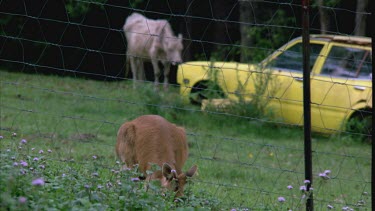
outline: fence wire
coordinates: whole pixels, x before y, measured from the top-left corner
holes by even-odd
[[[314,0],[310,6],[310,33],[327,36],[311,43],[325,45],[317,54],[312,47],[311,56],[324,61],[342,60],[367,70],[366,75],[359,75],[354,79],[349,74],[338,79],[332,74],[315,74],[325,63],[313,64],[311,82],[313,88],[311,105],[313,120],[320,123],[312,126],[312,170],[313,183],[309,191],[309,182],[305,178],[303,115],[301,108],[293,107],[290,112],[288,105],[301,105],[303,99],[294,96],[302,93],[301,74],[286,68],[267,73],[267,55],[301,55],[300,49],[291,49],[283,44],[295,42],[302,33],[302,5],[292,1],[194,1],[177,2],[130,1],[126,2],[77,0],[71,1],[33,3],[17,1],[1,1],[0,5],[1,117],[1,189],[5,196],[0,203],[4,209],[17,209],[23,206],[20,198],[30,193],[30,201],[41,196],[26,187],[14,188],[10,185],[15,177],[20,184],[28,184],[24,180],[43,177],[55,191],[63,186],[75,196],[63,196],[75,206],[84,206],[86,193],[91,193],[89,200],[92,204],[100,202],[105,209],[124,209],[129,202],[122,198],[125,185],[121,185],[121,167],[114,153],[117,131],[121,124],[144,114],[158,114],[186,128],[189,145],[189,157],[185,168],[197,163],[200,171],[187,192],[187,205],[218,210],[303,210],[313,191],[314,210],[372,210],[372,152],[367,142],[373,135],[372,128],[359,131],[348,130],[344,124],[337,127],[327,127],[328,119],[335,111],[344,113],[345,119],[351,117],[372,121],[373,111],[371,43],[363,44],[352,37],[360,27],[355,21],[361,17],[366,24],[364,36],[369,36],[371,10],[358,11],[345,1],[334,1],[326,5]],[[132,72],[127,70],[126,57],[147,60],[146,56],[127,53],[128,44],[122,28],[127,17],[135,11],[151,19],[165,19],[170,23],[175,35],[183,33],[182,65],[172,66],[169,89],[155,91],[152,65],[147,61],[145,65],[145,78],[134,90]],[[353,39],[349,42],[338,41],[337,46],[343,46],[356,56],[345,58],[342,54],[330,55],[325,49],[334,49],[335,39],[327,40],[328,34],[340,39]],[[201,106],[205,101],[192,103],[197,95],[209,98],[210,93],[214,99],[227,100],[232,104],[216,107],[208,104],[205,110]],[[193,71],[201,72],[195,76],[203,83],[191,84],[178,78],[194,80]],[[279,65],[298,65],[302,63],[292,61],[285,57]],[[286,86],[279,86],[270,82],[279,76]],[[324,29],[321,20],[323,10],[329,15]],[[361,103],[354,103],[358,90],[362,90]],[[45,191],[47,199],[54,200],[54,192]],[[334,104],[335,100],[349,102],[344,105]],[[285,116],[293,116],[293,121],[285,121]],[[322,87],[319,93],[314,93],[316,87]],[[273,117],[279,113],[284,116]],[[354,48],[353,43],[361,47]],[[270,104],[274,109],[267,109]]]

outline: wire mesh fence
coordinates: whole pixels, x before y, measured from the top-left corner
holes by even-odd
[[[99,0],[95,1],[28,2],[16,1],[0,1],[1,29],[1,133],[1,206],[5,209],[69,209],[73,208],[116,209],[149,208],[153,209],[204,208],[218,210],[306,210],[306,200],[312,199],[316,210],[372,210],[371,165],[372,153],[368,143],[372,138],[372,42],[370,36],[369,6],[342,0],[329,2],[313,1],[310,5],[310,42],[312,150],[312,180],[306,182],[303,122],[302,6],[300,2],[286,1],[136,1],[120,2]],[[122,171],[114,151],[117,131],[121,124],[144,114],[157,114],[186,129],[189,143],[189,156],[186,166],[198,164],[199,174],[192,179],[182,200],[174,201],[173,196],[152,186],[146,191],[143,184],[134,182],[137,172]],[[181,64],[171,66],[171,74],[159,76],[161,81],[168,76],[170,85],[164,89],[155,81],[154,68],[164,69],[177,60],[168,56],[167,44],[178,38],[178,33],[182,34]],[[146,34],[139,26],[125,33],[123,28],[126,20],[134,12],[150,19],[146,22]],[[137,47],[144,51],[159,48],[154,59],[160,61],[156,68],[147,55],[128,50]],[[133,45],[129,45],[127,34],[143,36]],[[160,32],[153,31],[152,20],[161,20]],[[145,69],[135,79],[133,70]],[[172,33],[162,35],[169,25]]]

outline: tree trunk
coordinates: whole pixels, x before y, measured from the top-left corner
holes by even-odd
[[[213,51],[220,60],[228,59],[228,55],[230,52],[226,46],[229,44],[232,45],[234,44],[233,39],[235,35],[236,24],[231,24],[225,21],[230,19],[231,15],[235,14],[233,6],[237,0],[215,0],[210,2],[212,2],[213,18],[217,20],[213,22],[213,30],[211,36],[213,40],[211,40],[215,43],[212,49]]]
[[[252,60],[247,52],[251,49],[249,48],[254,45],[254,41],[250,35],[249,37],[249,32],[251,27],[255,27],[250,25],[251,23],[255,23],[256,22],[255,15],[257,4],[251,0],[243,0],[245,1],[240,1],[240,18],[241,26],[240,24],[241,45],[241,53],[240,62],[245,63]]]
[[[357,0],[356,14],[355,21],[355,35],[358,36],[365,36],[366,32],[366,18],[368,16],[362,13],[366,12],[366,8],[368,3],[368,0]]]
[[[192,18],[191,18],[193,14],[192,13],[190,6],[192,4],[192,0],[186,0],[185,9],[186,13],[185,13],[187,17],[185,19],[185,24],[182,20],[180,24],[181,25],[185,25],[184,31],[185,35],[183,43],[184,48],[183,55],[183,61],[190,61],[193,59],[192,54],[192,46],[191,48],[192,42]]]
[[[328,33],[330,23],[328,14],[327,9],[324,8],[324,5],[323,0],[317,0],[318,4],[320,19],[320,28],[321,34],[327,34],[327,31]]]

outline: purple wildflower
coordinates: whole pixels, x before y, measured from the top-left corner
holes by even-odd
[[[97,187],[98,189],[102,189],[104,187],[102,185],[98,185]]]
[[[87,189],[91,188],[90,187],[90,185],[87,184],[83,186],[86,188]]]
[[[13,132],[12,135],[12,137],[16,137],[17,135],[17,133]]]
[[[18,166],[18,164],[19,163],[15,162],[14,161],[13,166]]]
[[[26,139],[22,139],[20,143],[22,144],[26,144],[27,142],[27,140]]]
[[[15,160],[15,157],[13,156],[10,158],[13,160]]]
[[[39,165],[39,168],[44,169],[45,169],[45,165]]]
[[[300,190],[302,191],[306,191],[306,186],[300,186]]]
[[[284,197],[278,197],[278,201],[281,202],[281,203],[286,201]]]
[[[43,150],[39,150],[39,154],[43,154],[45,152]]]
[[[293,186],[292,185],[288,185],[287,187],[289,190],[293,189]]]
[[[310,180],[304,180],[304,184],[310,184]]]
[[[19,199],[18,199],[20,204],[22,204],[26,203],[27,199],[26,197],[21,197],[23,196],[19,197]]]
[[[331,172],[331,170],[326,170],[323,172],[327,175],[329,175]]]
[[[44,182],[43,178],[38,178],[32,181],[32,185],[37,186],[43,186],[45,184],[45,180]]]
[[[98,176],[100,175],[96,172],[92,173],[92,176]]]
[[[140,180],[137,176],[136,178],[131,178],[131,181],[136,182]]]
[[[36,148],[31,148],[32,151],[36,150],[34,149]]]
[[[50,149],[47,150],[48,153],[52,153],[52,150]]]
[[[35,161],[39,161],[39,159],[40,158],[36,157],[32,160]]]
[[[125,166],[124,167],[123,165],[122,170],[126,171],[130,171],[132,169]]]
[[[331,205],[327,205],[328,210],[329,209],[333,209],[334,207]]]
[[[113,184],[111,182],[107,182],[106,185],[107,188],[109,188],[113,187]]]
[[[26,173],[27,172],[23,169],[20,169],[20,173],[21,175],[25,175]]]
[[[24,167],[28,166],[28,163],[22,160],[20,161],[20,165],[22,165]]]
[[[323,179],[327,179],[326,180],[331,178],[325,173],[319,173],[319,177]]]
[[[95,155],[92,156],[93,159],[97,159],[97,156]]]
[[[3,139],[3,136],[0,135],[0,139]]]

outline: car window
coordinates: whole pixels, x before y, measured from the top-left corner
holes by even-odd
[[[285,69],[303,72],[303,56],[302,51],[303,47],[302,43],[297,43],[283,52],[275,58],[273,61],[266,66],[269,67],[280,69]],[[320,44],[310,44],[310,71],[314,65],[316,60],[320,53],[324,45]]]
[[[321,74],[329,75],[335,77],[363,78],[372,78],[372,53],[368,50],[355,48],[339,46],[333,46],[324,64]]]

